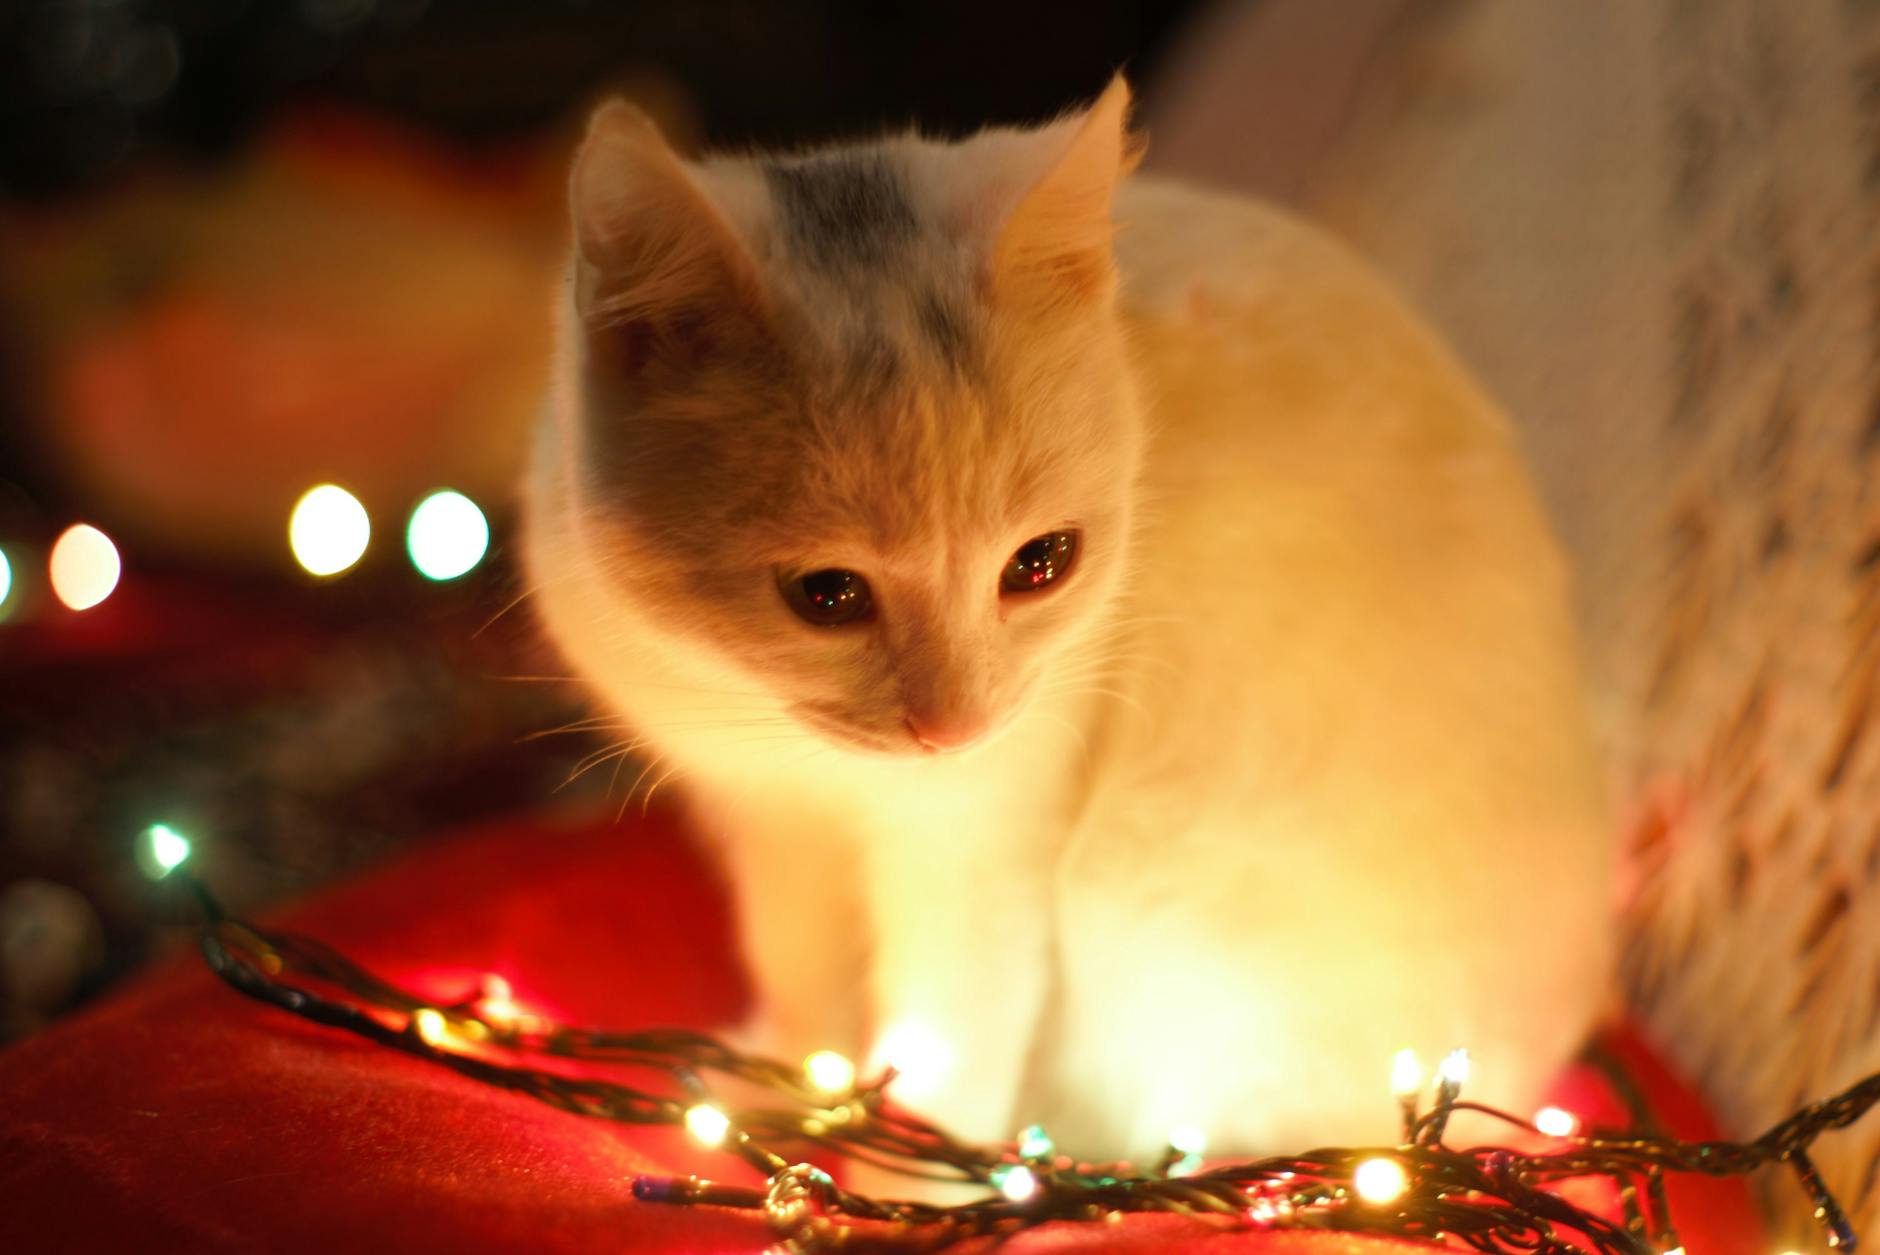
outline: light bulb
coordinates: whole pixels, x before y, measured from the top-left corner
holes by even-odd
[[[428,1044],[434,1047],[443,1047],[450,1039],[449,1023],[445,1016],[436,1008],[424,1007],[416,1010],[412,1016],[412,1023],[419,1037]]]
[[[685,1111],[684,1121],[688,1131],[699,1143],[708,1146],[719,1146],[730,1129],[730,1121],[720,1110],[708,1104],[697,1104]]]
[[[856,1073],[853,1063],[841,1054],[831,1050],[818,1050],[804,1060],[804,1071],[811,1086],[825,1095],[837,1096],[849,1093],[853,1089]]]
[[[117,548],[105,533],[87,524],[80,523],[67,528],[56,540],[49,556],[49,578],[54,592],[61,602],[74,611],[86,610],[103,602],[116,589],[121,573],[121,561]]]
[[[1028,1160],[1051,1158],[1055,1153],[1055,1144],[1041,1126],[1033,1124],[1021,1131],[1017,1139],[1016,1150],[1020,1157]]]
[[[1575,1116],[1561,1108],[1549,1105],[1537,1111],[1533,1119],[1534,1126],[1545,1135],[1556,1137],[1571,1137],[1577,1131],[1579,1122]]]
[[[1402,1165],[1394,1159],[1380,1157],[1367,1160],[1359,1164],[1353,1175],[1353,1188],[1360,1198],[1367,1202],[1378,1204],[1388,1203],[1400,1197],[1408,1187],[1408,1177]]]
[[[160,880],[187,860],[191,852],[191,844],[188,838],[166,823],[155,823],[146,828],[140,836],[136,853],[137,862],[148,877]]]
[[[1021,1165],[1004,1165],[994,1170],[990,1175],[991,1182],[1007,1199],[1019,1203],[1031,1197],[1037,1190],[1037,1178],[1028,1166]]]
[[[296,561],[309,573],[318,576],[336,575],[352,567],[364,553],[369,543],[371,530],[369,515],[356,497],[337,485],[321,484],[307,491],[294,506],[289,523],[289,543]]]
[[[477,566],[487,552],[490,535],[489,525],[482,511],[470,498],[451,490],[442,490],[430,494],[421,501],[410,516],[406,533],[407,552],[413,564],[421,574],[434,581],[446,581],[460,577]]]
[[[1467,1050],[1459,1048],[1450,1052],[1439,1066],[1439,1072],[1443,1080],[1457,1086],[1468,1084],[1472,1070],[1472,1063]]]
[[[1393,1058],[1390,1073],[1392,1094],[1400,1099],[1412,1097],[1422,1089],[1426,1074],[1421,1061],[1415,1050],[1407,1047],[1397,1051]]]
[[[1184,1155],[1198,1156],[1205,1153],[1208,1143],[1208,1138],[1205,1130],[1195,1125],[1181,1125],[1171,1130],[1166,1140],[1170,1147]]]
[[[903,1100],[916,1102],[934,1095],[946,1080],[954,1062],[953,1049],[924,1021],[906,1019],[891,1025],[878,1040],[871,1057],[877,1062],[894,1068],[896,1072],[895,1090]]]

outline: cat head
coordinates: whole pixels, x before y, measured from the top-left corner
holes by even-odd
[[[921,755],[983,744],[1017,716],[1051,663],[1086,637],[1121,577],[1141,428],[1116,312],[1110,197],[1135,157],[1121,78],[1088,109],[1034,130],[996,129],[953,144],[909,136],[788,156],[680,158],[643,112],[615,102],[595,114],[570,178],[575,244],[557,434],[567,445],[562,483],[592,549],[586,560],[642,634],[703,650],[819,739],[858,751]]]

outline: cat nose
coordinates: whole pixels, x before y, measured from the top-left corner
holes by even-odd
[[[921,747],[931,753],[943,753],[964,750],[982,738],[988,729],[989,721],[984,715],[953,713],[944,715],[907,715],[905,722],[909,730]]]

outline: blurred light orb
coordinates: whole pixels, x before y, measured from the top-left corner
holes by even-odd
[[[1573,1114],[1559,1107],[1548,1106],[1542,1108],[1535,1114],[1533,1122],[1538,1130],[1545,1135],[1556,1137],[1571,1137],[1577,1132],[1579,1122]]]
[[[1035,1194],[1038,1187],[1037,1177],[1028,1166],[1020,1165],[1003,1165],[993,1170],[989,1178],[994,1187],[1010,1201],[1023,1202]]]
[[[821,1093],[833,1096],[846,1094],[853,1088],[856,1074],[853,1063],[840,1053],[830,1050],[819,1050],[809,1055],[803,1064],[806,1076],[812,1086]]]
[[[12,589],[12,569],[10,560],[5,550],[0,548],[0,617],[4,617]]]
[[[688,1132],[700,1143],[707,1146],[717,1146],[723,1142],[730,1128],[730,1121],[720,1110],[708,1104],[698,1104],[691,1107],[685,1112],[684,1121]]]
[[[460,577],[476,567],[488,550],[490,531],[485,515],[470,498],[451,490],[440,490],[425,497],[413,511],[407,527],[406,542],[411,561],[421,574],[434,581],[446,581]]]
[[[1353,1188],[1364,1201],[1376,1204],[1388,1203],[1397,1199],[1409,1188],[1408,1176],[1403,1166],[1394,1159],[1384,1158],[1373,1158],[1360,1163],[1353,1174]]]
[[[136,857],[140,867],[150,879],[162,879],[190,857],[192,846],[188,838],[166,823],[154,823],[147,827],[140,836],[136,852]]]
[[[914,1019],[904,1019],[888,1027],[877,1042],[871,1055],[871,1067],[889,1066],[896,1070],[896,1091],[904,1100],[921,1101],[937,1093],[952,1071],[955,1056],[951,1047],[928,1023]]]
[[[1206,1131],[1198,1125],[1182,1125],[1171,1130],[1167,1138],[1167,1144],[1173,1149],[1185,1156],[1199,1156],[1206,1152],[1208,1141]]]
[[[289,543],[296,560],[308,573],[318,576],[336,575],[352,567],[364,553],[370,540],[371,529],[369,515],[357,498],[336,484],[321,484],[307,491],[295,505],[289,522]]]
[[[121,560],[116,546],[102,531],[88,524],[72,525],[60,535],[52,549],[49,561],[50,580],[55,594],[63,604],[75,611],[86,610],[103,602],[116,589],[121,573]]]

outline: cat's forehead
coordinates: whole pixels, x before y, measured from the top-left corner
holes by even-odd
[[[863,149],[760,162],[759,170],[770,196],[774,237],[785,254],[800,266],[835,274],[890,266],[898,253],[912,249],[923,228],[911,194],[905,163],[881,149]]]

